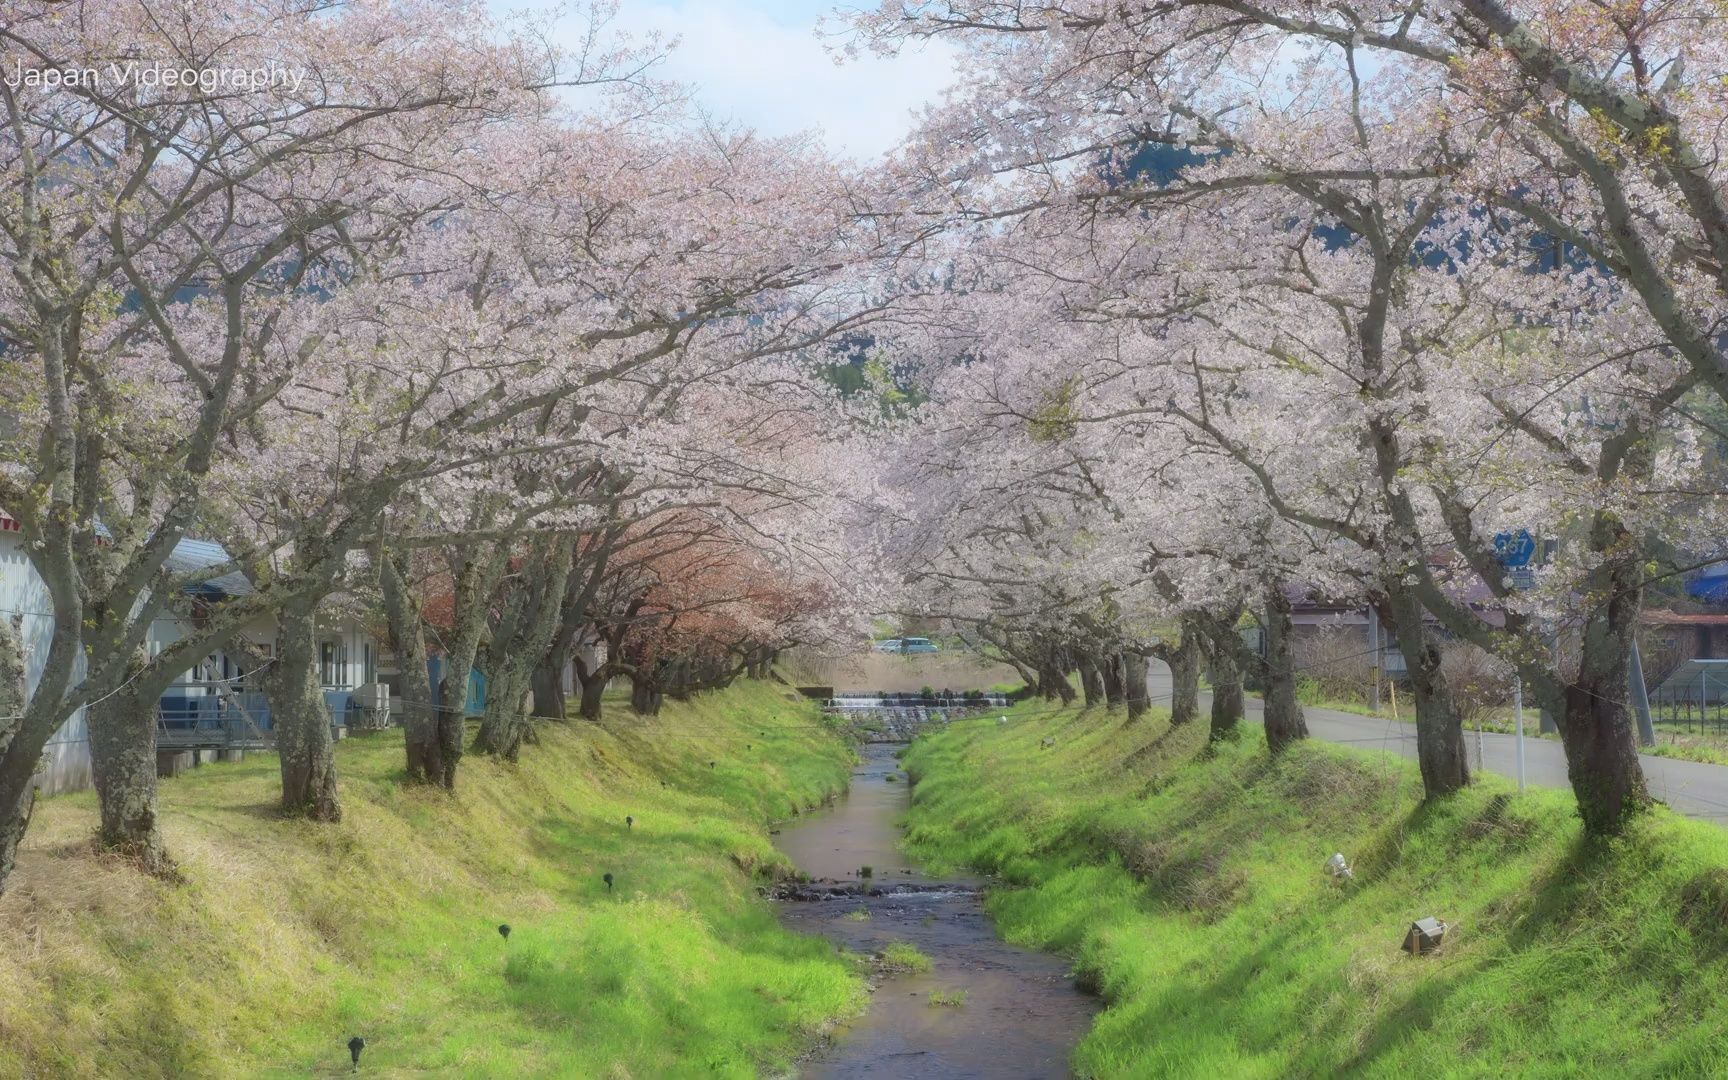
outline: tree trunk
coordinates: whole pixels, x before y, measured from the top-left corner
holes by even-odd
[[[610,677],[611,667],[610,661],[603,663],[594,663],[598,656],[597,644],[590,643],[578,648],[573,656],[573,667],[580,694],[579,715],[583,720],[598,721],[602,716],[602,696]]]
[[[1585,599],[1590,614],[1583,628],[1577,679],[1564,687],[1559,712],[1560,735],[1566,751],[1569,777],[1587,833],[1600,836],[1617,835],[1631,818],[1651,803],[1639,758],[1632,721],[1626,704],[1632,636],[1636,631],[1643,578],[1636,545],[1627,540],[1623,526],[1610,514],[1599,511],[1593,524],[1592,546],[1608,556],[1592,575],[1591,587]]]
[[[1080,675],[1085,708],[1092,708],[1104,703],[1104,686],[1099,667],[1092,654],[1079,650],[1075,655],[1076,665]]]
[[[566,592],[574,567],[574,539],[557,536],[537,548],[531,560],[524,562],[508,606],[496,621],[488,652],[490,657],[488,699],[479,734],[473,745],[477,752],[497,754],[510,761],[517,761],[522,741],[533,738],[529,729],[534,666],[549,652],[564,622]]]
[[[1309,736],[1296,688],[1291,603],[1280,585],[1275,585],[1268,590],[1265,606],[1266,655],[1263,720],[1269,748],[1272,753],[1279,753],[1291,743]]]
[[[1418,765],[1424,782],[1424,798],[1437,798],[1464,788],[1470,779],[1467,750],[1462,726],[1442,670],[1440,651],[1424,620],[1424,609],[1411,593],[1396,589],[1387,596],[1386,613],[1406,662],[1416,717]]]
[[[455,650],[445,655],[445,665],[441,673],[433,719],[435,723],[438,761],[443,770],[441,786],[454,791],[454,779],[463,754],[468,714],[467,708],[470,682],[474,672],[477,647]]]
[[[1209,629],[1209,650],[1213,688],[1209,740],[1218,741],[1236,737],[1244,714],[1244,692],[1239,654],[1242,646],[1233,618],[1211,618]]]
[[[318,649],[315,611],[312,602],[295,600],[285,605],[278,615],[282,651],[262,680],[271,708],[272,727],[279,757],[283,813],[329,822],[340,821],[331,720],[317,672]]]
[[[11,740],[24,737],[23,715],[27,704],[26,671],[19,629],[21,618],[0,619],[0,736],[11,736],[0,744],[10,751],[17,751]],[[4,892],[8,878],[14,868],[17,848],[27,829],[34,808],[35,790],[32,770],[22,772],[22,782],[9,779],[0,785],[0,893]]]
[[[662,692],[656,680],[652,676],[645,674],[632,675],[631,708],[640,715],[647,716],[658,715],[662,702]]]
[[[146,872],[157,875],[172,874],[173,867],[159,830],[156,748],[156,707],[162,686],[138,683],[148,659],[140,651],[133,656],[119,689],[94,702],[86,711],[94,779],[100,811],[98,842],[102,848],[135,859]]]
[[[1150,709],[1149,676],[1149,663],[1146,655],[1136,650],[1125,650],[1121,654],[1124,677],[1126,703],[1130,722],[1136,721]]]
[[[567,719],[567,704],[563,686],[563,673],[569,662],[568,649],[560,650],[554,648],[534,668],[531,678],[534,715],[559,720]]]
[[[1126,702],[1126,690],[1120,653],[1112,652],[1104,656],[1099,666],[1099,672],[1103,687],[1107,708],[1116,708],[1124,706]]]
[[[522,704],[530,694],[530,673],[520,659],[509,659],[492,666],[489,672],[487,701],[480,728],[474,743],[475,752],[496,755],[513,762],[518,760],[528,721]]]
[[[1047,645],[1039,650],[1039,691],[1046,700],[1057,701],[1064,705],[1071,704],[1077,695],[1068,680],[1065,659],[1060,649],[1054,645]]]
[[[1203,657],[1201,632],[1191,619],[1184,619],[1177,645],[1170,652],[1168,660],[1172,681],[1171,718],[1172,726],[1193,722],[1199,715],[1199,679]]]
[[[453,790],[454,772],[453,763],[446,764],[432,689],[421,613],[411,594],[401,566],[388,553],[380,559],[380,578],[393,649],[399,661],[407,774],[410,781],[434,784]]]
[[[434,714],[437,730],[438,762],[444,770],[443,786],[451,790],[464,747],[467,728],[469,687],[487,625],[487,617],[493,593],[508,565],[509,544],[496,544],[488,546],[462,545],[452,553],[450,561],[454,580],[453,633],[446,639],[445,662],[439,684],[438,707]]]

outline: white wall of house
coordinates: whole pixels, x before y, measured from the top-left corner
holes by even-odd
[[[319,681],[326,690],[352,691],[355,687],[376,681],[380,647],[358,620],[348,615],[319,618]]]
[[[45,584],[30,563],[23,546],[23,540],[10,519],[0,518],[0,618],[19,621],[26,674],[26,692],[33,695],[42,675],[54,628],[51,599]],[[49,739],[39,770],[39,787],[48,794],[87,787],[92,783],[88,734],[82,709],[77,712]],[[83,657],[78,658],[75,677],[83,674]]]

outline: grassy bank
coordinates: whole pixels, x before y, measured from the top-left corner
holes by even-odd
[[[1259,732],[1207,753],[1203,723],[1172,731],[1160,713],[1129,727],[1119,715],[1026,704],[1002,726],[993,719],[958,723],[915,744],[905,760],[918,782],[910,830],[915,853],[935,866],[974,865],[1021,887],[995,891],[989,905],[1003,933],[1016,942],[1069,952],[1111,1003],[1074,1054],[1075,1069],[1090,1076],[1565,1075],[1696,1076],[1728,1072],[1728,833],[1657,810],[1612,844],[1583,842],[1566,792],[1514,794],[1493,777],[1439,806],[1422,806],[1415,768],[1393,758],[1308,742],[1270,762]],[[1454,927],[1440,953],[1417,960],[1398,950],[1408,922],[1430,914]],[[1322,867],[1339,850],[1356,868],[1354,882],[1334,882]]]
[[[349,740],[338,747],[345,821],[327,828],[277,818],[275,757],[204,767],[163,785],[163,828],[187,880],[163,885],[88,852],[96,811],[88,794],[49,800],[40,807],[12,886],[0,902],[0,1076],[305,1076],[348,1071],[347,1038],[366,1037],[365,1071],[375,1075],[654,1077],[672,1075],[754,1076],[783,1070],[818,1031],[861,1005],[861,982],[826,943],[785,933],[754,889],[759,879],[789,870],[766,836],[767,823],[819,803],[845,785],[852,753],[806,704],[788,700],[784,686],[753,684],[668,709],[650,722],[620,711],[603,725],[548,726],[517,767],[465,758],[454,798],[402,784],[400,732]]]

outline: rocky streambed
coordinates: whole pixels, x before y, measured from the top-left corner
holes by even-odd
[[[1100,1003],[1074,986],[1064,959],[1008,945],[997,937],[981,902],[985,881],[964,875],[929,878],[900,850],[899,819],[911,801],[909,788],[898,768],[893,744],[866,744],[847,795],[781,831],[775,841],[810,880],[783,884],[774,890],[783,924],[798,931],[821,934],[845,948],[879,960],[867,1011],[806,1063],[805,1077],[980,1078],[1057,1078],[1069,1075],[1067,1053],[1087,1028]],[[905,963],[908,945],[930,963],[927,971]]]

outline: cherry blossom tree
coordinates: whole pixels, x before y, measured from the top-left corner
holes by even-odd
[[[164,5],[121,2],[14,3],[0,19],[0,61],[32,76],[0,88],[8,194],[0,218],[8,274],[0,293],[10,419],[0,505],[20,524],[32,562],[52,597],[55,629],[28,707],[0,744],[0,881],[29,814],[30,773],[48,735],[80,706],[91,705],[105,839],[158,868],[165,864],[155,826],[154,777],[138,747],[151,730],[145,707],[169,680],[283,595],[275,586],[215,611],[199,632],[141,661],[146,628],[199,578],[169,569],[172,551],[202,520],[235,435],[254,423],[332,339],[328,295],[342,290],[371,256],[444,209],[440,193],[403,182],[412,161],[435,162],[495,119],[532,101],[525,89],[556,78],[555,58],[505,40],[471,7],[450,3],[395,3],[325,11],[295,3]],[[201,73],[194,79],[138,76],[140,70]]]
[[[1417,680],[1424,778],[1435,795],[1467,780],[1455,715],[1446,700],[1427,621],[1509,653],[1561,721],[1581,810],[1592,831],[1612,832],[1645,798],[1624,706],[1625,660],[1648,559],[1676,514],[1664,490],[1697,490],[1685,470],[1660,476],[1665,441],[1687,433],[1676,412],[1711,366],[1697,347],[1715,302],[1695,288],[1682,326],[1650,287],[1618,288],[1639,274],[1615,262],[1610,188],[1530,146],[1559,146],[1554,123],[1531,121],[1530,98],[1490,87],[1487,38],[1453,7],[1382,12],[1191,3],[1164,8],[891,4],[856,21],[862,38],[887,47],[908,36],[952,35],[966,47],[974,75],[906,147],[907,212],[941,219],[1020,266],[1050,268],[1020,299],[1042,318],[1125,321],[1148,331],[1139,353],[1120,363],[1096,418],[1161,415],[1233,459],[1282,519],[1358,547],[1369,570],[1366,592],[1391,613]],[[1513,509],[1542,514],[1565,539],[1547,580],[1549,606],[1574,610],[1585,659],[1568,668],[1537,647],[1548,627],[1505,582],[1491,544]],[[1685,19],[1648,34],[1663,57],[1717,54]],[[1649,280],[1671,277],[1709,244],[1672,212],[1675,258]],[[1529,467],[1565,447],[1570,452],[1561,484]],[[1292,437],[1320,418],[1334,420],[1325,448]],[[1604,212],[1564,219],[1552,207],[1595,198]],[[1521,409],[1504,409],[1518,383],[1541,385]],[[1720,95],[1707,79],[1693,84],[1711,116]],[[1578,403],[1605,404],[1598,424],[1578,423]],[[1608,154],[1627,174],[1643,169],[1623,147]],[[1577,73],[1540,76],[1577,92]],[[1506,470],[1490,477],[1480,467],[1489,450]],[[1065,378],[1088,354],[1060,353]],[[1578,127],[1586,118],[1562,102],[1556,114]],[[1024,338],[1039,334],[1024,315],[1011,323]],[[1467,387],[1450,374],[1466,366],[1478,375]],[[1695,188],[1704,163],[1681,169]]]

